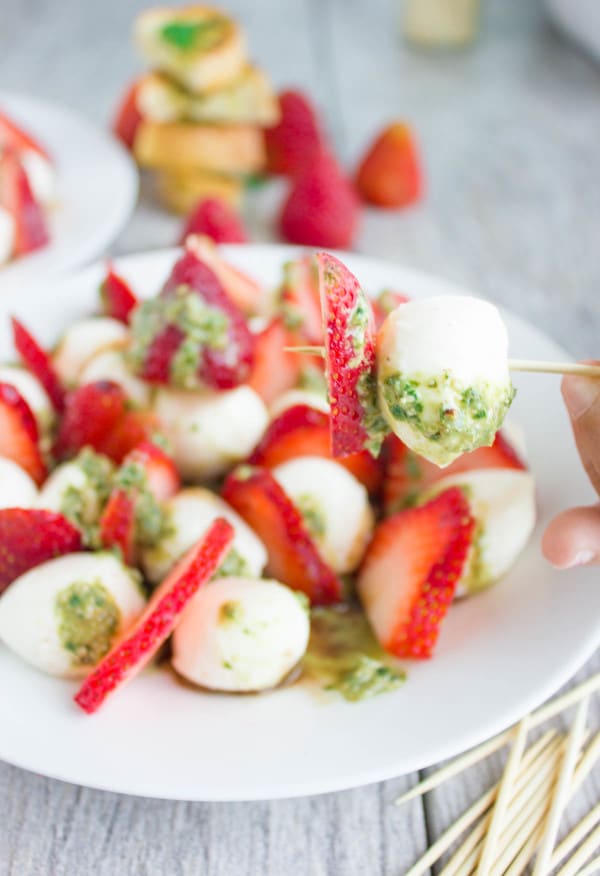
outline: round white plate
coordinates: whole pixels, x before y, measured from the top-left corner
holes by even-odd
[[[118,693],[93,717],[82,714],[71,701],[76,684],[43,676],[0,647],[0,757],[26,768],[75,783],[139,795],[192,800],[244,800],[285,797],[338,790],[413,771],[452,756],[505,728],[552,694],[584,663],[600,641],[600,588],[595,570],[553,571],[540,556],[540,535],[549,518],[563,507],[593,499],[575,452],[556,377],[515,375],[518,393],[513,416],[524,428],[539,490],[540,521],[531,543],[511,573],[492,590],[452,607],[433,660],[408,664],[408,681],[399,691],[356,704],[334,699],[325,703],[301,685],[259,696],[206,695],[178,685],[167,671],[148,671]],[[47,342],[53,341],[66,323],[93,310],[103,269],[98,265],[43,291],[43,295],[30,293],[0,298],[0,350],[8,347],[7,313],[14,312]],[[343,258],[368,290],[394,287],[416,297],[458,291],[439,279],[350,254]],[[282,262],[293,255],[294,249],[274,246],[227,247],[231,260],[269,285],[278,282]],[[154,294],[177,254],[173,250],[123,258],[116,265],[142,294]],[[532,326],[506,312],[512,356],[562,360],[568,354]]]
[[[0,293],[37,283],[45,284],[48,279],[79,265],[100,254],[117,236],[128,220],[135,206],[138,190],[138,174],[132,159],[118,141],[105,131],[67,109],[29,97],[0,92],[0,109],[40,140],[55,161],[57,170],[57,205],[49,212],[50,242],[46,247],[0,267]]]

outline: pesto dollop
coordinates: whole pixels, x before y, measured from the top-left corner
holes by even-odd
[[[192,20],[175,19],[162,26],[160,33],[162,40],[177,50],[184,52],[208,51],[219,43],[223,38],[227,28],[227,21],[222,17],[216,17],[211,18]]]
[[[368,436],[365,447],[375,458],[379,455],[384,439],[391,432],[390,427],[383,416],[379,407],[377,395],[377,380],[374,373],[363,372],[358,379],[356,386],[358,396],[363,412],[362,424]]]
[[[93,666],[107,654],[119,629],[121,614],[119,608],[110,592],[99,580],[75,582],[58,592],[55,601],[55,611],[58,622],[57,631],[62,647],[72,655],[72,666],[77,667]]]
[[[357,701],[397,689],[403,684],[406,678],[404,671],[395,666],[393,659],[383,651],[377,642],[365,616],[358,608],[346,606],[331,608],[313,608],[311,612],[311,632],[308,648],[302,662],[303,669],[306,676],[318,682],[327,690],[337,691],[347,701]]]
[[[114,479],[114,486],[124,490],[133,497],[135,508],[135,533],[136,543],[143,547],[153,547],[171,533],[171,524],[169,516],[164,507],[156,498],[150,489],[148,483],[147,473],[143,465],[135,462],[129,462],[119,468]]]
[[[60,511],[82,534],[83,541],[86,547],[95,548],[100,547],[98,525],[101,513],[111,492],[115,468],[111,460],[101,454],[96,453],[89,448],[85,448],[69,463],[79,466],[87,481],[83,490],[70,485],[65,489],[61,500]]]
[[[326,532],[326,517],[320,504],[312,494],[308,493],[298,495],[295,499],[294,503],[299,511],[308,530],[311,535],[316,538],[322,538]]]
[[[235,547],[231,547],[215,573],[213,577],[252,577],[249,565],[246,560],[242,555]]]

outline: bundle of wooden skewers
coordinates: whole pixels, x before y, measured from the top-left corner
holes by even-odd
[[[425,793],[505,746],[510,747],[503,773],[499,781],[468,808],[404,876],[420,876],[424,874],[458,842],[458,846],[442,869],[438,870],[438,876],[517,876],[530,868],[534,876],[556,873],[560,876],[589,876],[600,871],[600,802],[557,844],[564,809],[600,760],[600,731],[592,735],[586,725],[590,697],[600,689],[600,672],[525,718],[517,725],[458,758],[430,775],[397,800],[397,806]],[[576,704],[576,711],[569,731],[563,734],[553,729],[547,730],[527,747],[528,733]]]

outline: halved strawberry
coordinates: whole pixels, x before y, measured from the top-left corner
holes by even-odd
[[[5,383],[0,383],[0,456],[10,459],[20,466],[40,485],[44,480],[48,472],[40,451],[38,428],[34,415],[24,399],[12,385]]]
[[[271,403],[281,394],[296,385],[302,365],[302,357],[292,353],[286,352],[285,347],[294,344],[294,339],[280,318],[274,318],[256,337],[254,351],[254,364],[247,382],[261,397],[267,405]]]
[[[18,256],[31,252],[46,245],[49,240],[49,234],[43,209],[34,197],[27,175],[16,152],[8,149],[0,153],[0,203],[13,217],[15,224],[14,254]]]
[[[38,342],[25,326],[17,318],[12,317],[13,342],[16,349],[28,370],[34,375],[44,388],[55,410],[60,414],[64,410],[65,398],[65,391],[52,363],[51,356]]]
[[[15,151],[18,153],[29,150],[35,152],[48,161],[51,161],[50,155],[42,144],[29,133],[18,125],[5,114],[0,112],[0,151],[7,148]]]
[[[114,133],[130,151],[132,149],[138,127],[143,118],[137,107],[137,100],[138,82],[134,81],[126,90],[118,106],[113,123],[112,128]]]
[[[329,604],[340,600],[342,593],[342,582],[321,558],[306,528],[300,513],[268,470],[246,466],[241,466],[230,473],[225,482],[222,493],[223,497],[255,531],[267,547],[268,557],[267,573],[294,589],[302,591],[307,594],[313,604]]]
[[[457,584],[462,574],[474,538],[475,521],[470,512],[468,501],[460,488],[454,487],[442,493],[426,505],[395,514],[378,525],[362,565],[357,582],[357,590],[370,622],[381,645],[388,651],[398,657],[426,658],[431,656],[438,638],[442,622],[453,599]]]
[[[323,344],[323,330],[317,266],[312,256],[306,255],[288,262],[283,267],[283,282],[280,292],[279,302],[281,307],[284,320],[289,329],[305,343],[313,345]]]
[[[407,303],[410,299],[409,296],[392,289],[384,289],[378,296],[371,300],[375,322],[377,332],[389,314],[403,303]]]
[[[255,280],[222,258],[219,249],[213,240],[203,234],[194,234],[187,237],[185,241],[186,248],[193,253],[211,269],[218,279],[231,301],[243,312],[247,314],[253,314],[260,310],[264,299],[264,291],[262,286]]]
[[[76,388],[66,396],[64,415],[61,421],[55,448],[56,455],[60,458],[74,455],[87,445],[98,452],[103,452],[108,438],[125,415],[127,398],[123,389],[118,385],[110,381],[99,381]]]
[[[371,305],[355,277],[338,259],[328,253],[318,253],[316,257],[319,270],[319,280],[325,339],[326,372],[331,413],[331,439],[333,457],[340,457],[366,449],[377,455],[381,446],[383,425],[377,409],[375,370],[376,366],[375,327]]]
[[[37,565],[64,554],[82,550],[81,534],[62,514],[39,509],[2,508],[0,512],[0,594],[18,577]]]
[[[316,456],[331,459],[330,427],[328,414],[304,404],[298,404],[286,409],[272,421],[249,459],[250,463],[271,469],[282,463],[300,456]],[[367,489],[371,494],[376,492],[380,484],[382,471],[378,460],[374,459],[368,451],[363,451],[336,460],[355,476]]]
[[[152,411],[144,410],[127,410],[106,436],[102,444],[101,452],[117,463],[121,463],[128,454],[145,441],[150,441],[160,430],[160,422],[158,418]]]
[[[118,548],[124,562],[128,565],[133,566],[135,562],[135,504],[134,499],[125,489],[115,489],[111,494],[101,516],[99,527],[101,544],[106,548]]]
[[[397,122],[384,129],[371,145],[363,158],[357,171],[356,184],[358,190],[365,201],[380,207],[395,208],[407,205],[419,199],[422,191],[422,174],[417,147],[411,130],[406,124]]]
[[[109,652],[84,681],[74,699],[77,704],[88,714],[95,712],[112,692],[141,671],[174,629],[181,617],[184,610],[201,586],[211,578],[229,549],[234,537],[234,530],[230,523],[219,517],[211,525],[202,538],[176,565],[169,575],[152,596],[145,611],[128,635]]]
[[[137,297],[124,279],[114,272],[111,264],[109,263],[106,276],[100,288],[100,293],[104,314],[128,325],[131,313],[138,303]]]
[[[158,446],[150,441],[145,440],[128,453],[124,460],[122,465],[136,465],[143,469],[145,475],[148,488],[158,502],[162,502],[170,498],[180,489],[181,483],[178,471],[172,458]]]
[[[386,440],[384,451],[384,469],[383,492],[384,510],[388,514],[413,505],[418,495],[440,480],[451,475],[473,470],[492,468],[527,469],[525,465],[501,432],[497,432],[493,445],[489,447],[480,447],[473,451],[463,454],[451,464],[443,469],[414,453],[396,435],[390,435]]]

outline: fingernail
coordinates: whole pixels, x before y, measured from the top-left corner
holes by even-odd
[[[594,559],[595,555],[594,551],[587,549],[583,549],[576,553],[574,557],[561,568],[570,568],[587,565]]]
[[[567,407],[571,416],[576,419],[582,416],[594,403],[598,397],[600,388],[598,381],[580,377],[569,376],[564,378],[562,385],[562,393]]]

